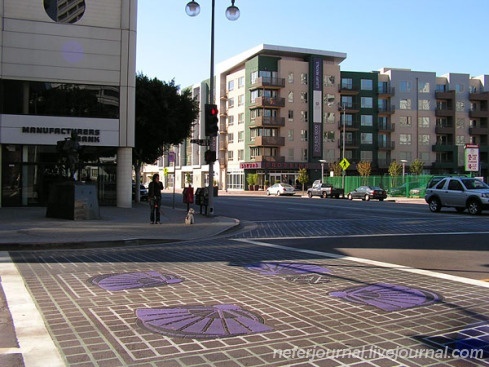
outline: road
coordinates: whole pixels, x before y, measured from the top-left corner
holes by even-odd
[[[330,199],[295,197],[234,197],[217,197],[216,204],[218,212],[224,215],[238,218],[247,224],[237,237],[266,239],[268,243],[278,244],[284,246],[362,258],[481,280],[489,280],[489,213],[485,212],[479,216],[471,216],[466,213],[460,215],[451,209],[445,209],[440,213],[431,213],[425,204],[407,204],[386,201],[382,202],[374,201],[366,202]]]

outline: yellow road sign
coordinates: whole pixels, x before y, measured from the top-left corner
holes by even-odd
[[[344,171],[350,166],[350,162],[345,158],[343,158],[339,163],[340,166],[343,170]]]

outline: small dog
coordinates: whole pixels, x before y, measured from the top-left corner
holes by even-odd
[[[190,224],[194,224],[194,209],[190,208],[185,218],[185,224],[189,225]]]

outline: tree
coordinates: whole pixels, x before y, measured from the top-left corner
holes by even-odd
[[[371,172],[371,162],[367,161],[361,161],[357,163],[357,170],[361,177],[362,177],[364,186],[366,183],[367,185],[367,177],[370,176]]]
[[[309,181],[309,177],[306,168],[301,168],[300,170],[299,168],[299,173],[298,178],[297,178],[300,184],[302,184],[302,191],[304,195],[304,185]]]
[[[424,162],[418,158],[416,158],[411,164],[409,168],[410,169],[410,173],[414,175],[419,175],[422,173],[424,166]]]
[[[343,171],[340,165],[336,162],[331,162],[333,163],[329,163],[329,170],[334,172],[334,176],[341,176]]]
[[[391,184],[392,186],[396,186],[397,184],[398,183],[394,181],[402,174],[402,165],[396,161],[392,161],[388,169],[389,175],[391,176],[392,180]]]
[[[144,163],[152,164],[163,155],[165,146],[180,144],[184,140],[190,136],[192,127],[199,114],[199,105],[197,99],[192,99],[190,90],[186,89],[179,93],[179,89],[174,80],[168,83],[160,81],[156,78],[150,79],[139,72],[136,77],[135,138],[135,146],[133,150],[133,164],[136,175],[136,184],[140,182],[141,167]],[[140,197],[135,197],[138,202]]]

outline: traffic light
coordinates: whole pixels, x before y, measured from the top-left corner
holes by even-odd
[[[205,157],[205,162],[208,164],[212,163],[216,161],[216,152],[211,150],[206,150],[205,152],[204,159]]]
[[[218,125],[218,112],[217,105],[213,104],[205,104],[205,132],[206,136],[217,136],[218,130],[219,130]]]

